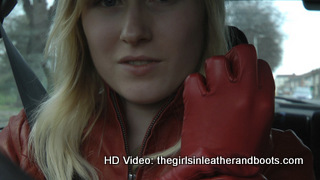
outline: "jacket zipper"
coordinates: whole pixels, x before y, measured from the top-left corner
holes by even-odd
[[[129,148],[127,140],[127,136],[124,124],[122,117],[121,119],[120,111],[117,104],[116,105],[116,100],[114,94],[112,93],[110,93],[112,100],[113,105],[116,111],[117,117],[120,124],[121,130],[122,130],[123,138],[125,146],[126,156],[130,155],[129,154]],[[128,180],[134,180],[135,178],[135,174],[132,173],[132,166],[130,165],[128,165]]]
[[[175,95],[175,94],[171,96],[161,108],[159,112],[156,115],[149,126],[146,132],[144,139],[143,138],[141,149],[140,147],[139,157],[142,157],[143,156],[143,152],[148,138],[150,135],[151,131],[154,126],[156,122],[159,118],[160,116],[172,101],[174,99]]]
[[[149,126],[145,135],[143,141],[141,148],[140,147],[139,157],[142,157],[143,153],[147,140],[150,135],[152,129],[156,122],[159,118],[160,116],[172,101],[174,99],[175,95],[174,93],[169,99],[161,108],[160,110],[156,115]],[[116,103],[115,95],[112,93],[110,93],[111,95],[113,105],[116,111],[117,117],[120,124],[120,125],[124,139],[126,155],[127,157],[129,154],[129,148],[127,140],[127,136],[123,119],[121,118],[121,114],[117,104]],[[132,166],[129,165],[128,168],[128,180],[135,180],[136,176],[136,174],[133,174],[132,171]]]

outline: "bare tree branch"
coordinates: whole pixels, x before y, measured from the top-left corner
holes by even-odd
[[[30,2],[30,0],[23,0],[23,8],[30,22],[31,20],[32,22],[33,16],[33,12],[32,14],[33,10],[33,7]]]

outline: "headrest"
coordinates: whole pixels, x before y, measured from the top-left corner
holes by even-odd
[[[2,23],[4,18],[8,15],[15,6],[17,4],[17,0],[0,0],[0,13],[1,23]]]
[[[320,10],[320,0],[303,0],[304,7],[309,10]]]
[[[233,26],[228,26],[227,29],[227,36],[230,36],[228,37],[229,43],[228,48],[229,50],[233,47],[240,44],[248,44],[248,41],[245,34],[238,28]]]

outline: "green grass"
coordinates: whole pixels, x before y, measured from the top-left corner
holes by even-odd
[[[18,95],[13,92],[11,93],[1,93],[0,91],[0,127],[2,127],[6,126],[8,122],[10,117],[14,115],[17,115],[23,107],[22,106]]]
[[[19,96],[13,93],[5,94],[0,93],[0,106],[12,106],[17,103],[17,101],[19,102],[20,101]]]

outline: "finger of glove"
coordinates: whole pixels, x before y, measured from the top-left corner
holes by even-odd
[[[229,62],[228,71],[230,80],[234,82],[241,82],[244,86],[248,86],[256,85],[258,84],[257,61],[257,55],[254,46],[250,45],[239,45],[235,47],[232,50],[226,54],[226,57],[230,63]]]
[[[206,60],[205,65],[205,70],[207,82],[207,87],[208,91],[212,93],[216,91],[216,89],[225,83],[229,81],[227,69],[227,61],[225,57],[223,56],[214,56]]]
[[[272,72],[267,62],[266,62],[262,60],[258,60],[258,66],[259,72],[258,70],[259,76],[258,75],[259,80],[258,85],[259,89],[257,92],[256,97],[260,103],[258,105],[256,108],[258,110],[259,108],[259,113],[262,113],[266,116],[263,118],[260,120],[264,119],[267,121],[263,123],[260,122],[260,126],[266,123],[271,124],[269,123],[273,121],[268,120],[268,118],[273,120],[274,104],[275,86],[273,77]]]
[[[194,73],[194,74],[189,75],[186,79],[184,83],[184,92],[183,96],[185,101],[188,100],[189,97],[195,97],[202,96],[207,94],[207,89],[205,79],[202,75],[198,73]]]
[[[259,89],[265,88],[265,89],[271,93],[274,93],[275,89],[274,79],[273,76],[272,71],[269,65],[266,61],[259,59],[258,62],[259,85]]]
[[[267,62],[266,62],[262,60],[258,60],[259,85],[259,89],[257,95],[256,95],[258,99],[259,103],[256,108],[257,112],[255,113],[264,114],[264,117],[259,120],[256,125],[256,130],[260,130],[261,134],[265,134],[265,136],[261,136],[261,142],[266,142],[269,137],[270,129],[272,125],[274,114],[274,106],[275,86],[272,72]]]

